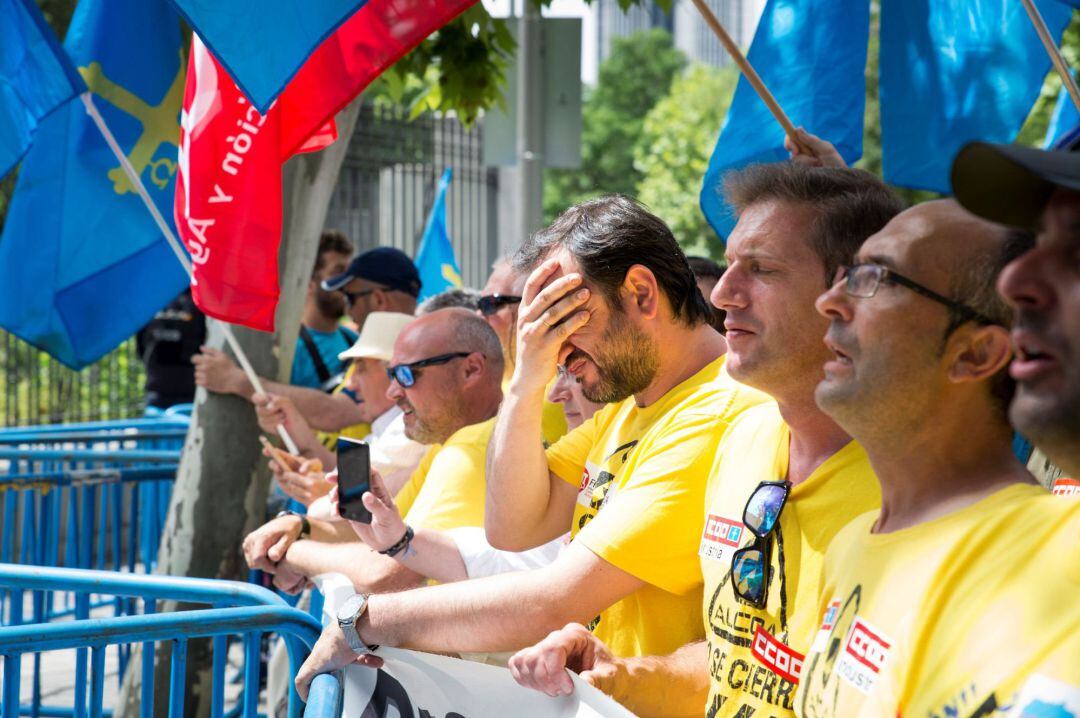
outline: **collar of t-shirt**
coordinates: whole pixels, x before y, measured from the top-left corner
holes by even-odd
[[[391,408],[375,419],[371,424],[371,432],[365,440],[369,442],[373,441],[381,436],[393,422],[397,417],[402,415],[403,411],[396,405],[392,405]]]

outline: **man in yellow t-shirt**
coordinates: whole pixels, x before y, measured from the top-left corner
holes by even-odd
[[[799,654],[808,648],[799,642],[800,629],[815,621],[819,562],[831,536],[850,519],[878,504],[878,491],[864,453],[814,405],[813,393],[828,353],[821,341],[827,323],[813,309],[813,302],[866,237],[879,229],[900,210],[900,203],[881,182],[866,173],[782,164],[758,166],[728,178],[726,195],[741,215],[727,245],[728,268],[711,295],[713,304],[727,312],[728,368],[732,377],[772,395],[778,401],[750,409],[735,419],[713,457],[699,514],[696,558],[704,577],[704,598],[699,613],[707,642],[695,642],[669,655],[622,659],[570,628],[557,633],[511,661],[523,682],[555,695],[570,688],[561,666],[570,665],[640,715],[792,715]],[[737,572],[743,597],[737,597],[731,581],[733,556],[749,557],[754,548],[765,552],[772,579],[759,585],[767,589],[747,597],[754,571]],[[745,509],[758,489],[786,497],[786,506],[772,530],[754,522],[765,538],[759,540],[749,527],[757,511]]]
[[[485,494],[485,452],[501,397],[502,351],[495,333],[479,317],[463,308],[443,309],[412,320],[399,332],[389,370],[396,376],[386,394],[404,413],[405,433],[412,441],[432,445],[398,495],[398,504],[414,526],[441,530],[483,525]],[[275,574],[275,584],[286,590],[300,589],[308,578],[325,572],[339,572],[348,576],[359,590],[383,592],[421,584],[423,577],[407,569],[391,557],[377,554],[364,546],[346,522],[329,522],[282,515],[246,537],[243,548],[249,565]]]
[[[1080,505],[1057,499],[1037,483],[1012,452],[1012,432],[1006,414],[1013,387],[1008,376],[1010,310],[994,290],[995,279],[1005,264],[1031,247],[1032,237],[979,219],[950,199],[921,204],[904,212],[864,244],[844,278],[818,300],[819,311],[831,320],[826,342],[835,354],[816,393],[819,405],[864,446],[882,489],[882,509],[855,520],[840,532],[826,553],[817,625],[805,664],[797,704],[803,717],[976,715],[1014,669],[1036,659],[1050,646],[1080,651],[1080,603],[1062,598],[1065,585],[1080,589],[1080,577],[1068,578],[1069,568],[1080,571],[1076,549],[1049,553],[1065,539],[1080,539]],[[1038,563],[1048,574],[1019,588],[1006,567],[1025,567]],[[1005,627],[1010,624],[1025,626],[1013,639]]]
[[[515,372],[497,422],[488,454],[485,529],[493,547],[519,551],[546,543],[574,529],[574,538],[553,563],[543,568],[370,598],[355,628],[362,641],[438,651],[499,651],[523,647],[571,621],[596,624],[625,653],[666,650],[702,634],[693,617],[700,609],[700,574],[695,558],[701,526],[700,504],[710,458],[731,417],[760,397],[729,379],[724,370],[724,339],[707,324],[709,312],[679,245],[663,222],[627,197],[605,197],[570,208],[553,225],[531,237],[514,260],[522,269],[535,268],[524,288],[519,313]],[[540,435],[545,388],[561,362],[581,383],[584,395],[593,402],[612,404],[545,451]],[[339,626],[328,627],[298,677],[300,688],[316,673],[336,669],[347,656],[348,643]]]

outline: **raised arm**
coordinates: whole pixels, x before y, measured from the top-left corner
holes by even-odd
[[[323,431],[338,431],[349,426],[364,423],[364,419],[356,402],[350,396],[340,393],[331,395],[316,389],[280,383],[261,378],[265,390],[270,394],[287,397],[293,402],[300,413],[313,429]],[[211,392],[233,394],[251,400],[255,392],[242,370],[229,356],[219,349],[203,346],[199,354],[191,358],[195,368],[196,383]]]
[[[547,384],[554,375],[561,355],[571,350],[564,346],[569,337],[588,322],[589,313],[581,308],[588,299],[588,290],[580,288],[581,275],[569,274],[548,282],[556,271],[558,263],[549,259],[531,274],[524,287],[517,328],[517,360],[514,374],[503,400],[487,454],[486,472],[487,490],[485,526],[489,542],[496,548],[514,551],[526,550],[542,544],[566,532],[572,519],[576,490],[549,471],[541,436],[543,402]]]

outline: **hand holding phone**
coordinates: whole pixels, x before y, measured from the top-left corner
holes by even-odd
[[[303,460],[303,458],[292,454],[284,450],[274,446],[265,436],[258,437],[264,449],[264,454],[268,456],[278,467],[287,472],[293,472],[298,471]]]
[[[367,443],[339,436],[337,443],[338,471],[338,492],[339,514],[344,518],[370,525],[373,515],[363,504],[362,498],[365,492],[370,491],[370,450]]]

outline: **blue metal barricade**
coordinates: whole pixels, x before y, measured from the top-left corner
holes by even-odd
[[[106,569],[152,571],[189,418],[179,414],[155,418],[0,429],[0,562]]]
[[[246,717],[258,702],[260,645],[262,633],[276,631],[284,637],[294,673],[321,630],[319,622],[306,613],[289,607],[275,592],[245,582],[124,574],[119,572],[10,565],[0,564],[0,591],[8,595],[7,607],[0,633],[0,654],[33,653],[30,702],[15,707],[25,715],[62,715],[85,716],[87,676],[100,681],[93,673],[104,658],[104,645],[116,645],[120,678],[125,674],[133,643],[143,643],[142,666],[142,703],[145,717],[153,699],[154,640],[182,641],[181,658],[189,637],[214,635],[214,706],[223,705],[225,658],[228,635],[244,635],[244,661],[242,697],[238,704]],[[41,653],[51,644],[41,642],[41,636],[63,636],[77,650],[75,665],[75,712],[41,704]],[[174,601],[236,611],[242,608],[274,609],[275,620],[286,623],[254,626],[244,622],[251,616],[272,614],[233,612],[232,622],[215,623],[210,611],[185,611],[168,614],[157,614],[160,601]],[[57,592],[75,593],[74,621],[47,624],[46,602]],[[4,718],[8,718],[7,696],[20,685],[19,658],[5,660],[4,695]],[[110,597],[98,605],[115,605],[113,617],[90,618],[91,596]],[[136,638],[126,631],[148,627],[176,629],[169,636]],[[299,700],[291,690],[289,715],[299,716]],[[178,669],[174,652],[172,682],[183,681],[183,668]],[[208,625],[223,626],[208,633],[199,633],[202,619]],[[81,626],[56,634],[54,626]],[[88,649],[101,645],[103,651],[88,656]],[[33,643],[20,644],[18,637],[32,638]],[[188,618],[208,614],[192,623]],[[25,616],[28,602],[31,616]]]
[[[300,611],[278,605],[197,610],[174,613],[74,621],[37,626],[29,625],[0,628],[0,654],[4,659],[3,694],[3,718],[16,718],[21,714],[20,675],[22,656],[30,651],[36,656],[51,650],[76,649],[83,657],[81,692],[77,690],[71,714],[78,717],[102,718],[105,713],[103,702],[105,671],[105,652],[108,647],[142,643],[152,660],[143,673],[141,718],[152,718],[154,685],[152,647],[156,642],[170,641],[172,645],[168,699],[170,718],[183,718],[187,643],[191,638],[212,637],[213,647],[211,714],[213,718],[225,716],[225,675],[227,640],[228,636],[241,635],[244,641],[246,687],[257,687],[259,642],[262,634],[272,632],[297,639],[311,647],[319,635],[318,623]],[[316,677],[304,716],[308,718],[339,718],[342,686],[334,675]],[[243,718],[256,718],[258,711],[258,690],[245,690],[243,701]],[[84,663],[89,650],[90,667],[88,677]],[[89,677],[89,696],[85,695]]]

